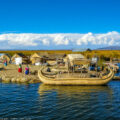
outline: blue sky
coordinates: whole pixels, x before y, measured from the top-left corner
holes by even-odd
[[[13,49],[19,48],[19,49],[23,48],[28,49],[40,49],[38,48],[45,49],[67,49],[85,47],[95,48],[103,46],[108,46],[113,44],[118,45],[120,40],[120,0],[0,0],[0,44],[2,49],[10,49],[15,48]],[[95,43],[98,39],[98,36],[102,36],[103,37],[99,37],[101,40],[99,44]],[[29,34],[33,34],[33,38],[29,41],[30,37]],[[4,44],[8,45],[8,48],[5,48]],[[102,42],[107,42],[108,44],[102,44]],[[56,41],[59,41],[59,38],[61,41],[56,44]],[[54,34],[54,36],[50,37],[50,34]],[[76,38],[76,33],[80,35],[77,35],[78,38]],[[89,40],[88,35],[92,38]],[[109,41],[115,41],[109,43]],[[26,43],[30,42],[30,45]],[[117,33],[117,38],[115,37]],[[12,33],[12,38],[11,36]]]

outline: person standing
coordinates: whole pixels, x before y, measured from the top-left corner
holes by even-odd
[[[28,75],[29,73],[29,68],[27,64],[27,67],[25,69],[25,74]]]
[[[7,60],[4,60],[4,66],[7,66]]]
[[[22,73],[22,65],[20,63],[18,70],[18,72]]]

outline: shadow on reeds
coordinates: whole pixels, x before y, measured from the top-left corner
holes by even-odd
[[[6,68],[2,67],[1,66],[0,71],[5,70],[5,69]]]

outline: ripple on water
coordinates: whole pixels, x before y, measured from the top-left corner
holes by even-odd
[[[73,120],[73,119],[77,120],[81,119],[88,120],[86,119],[107,120],[120,119],[120,103],[119,105],[120,99],[120,85],[119,81],[111,81],[108,86],[100,86],[102,87],[96,86],[92,87],[88,86],[48,86],[41,84],[33,84],[27,85],[21,84],[23,85],[15,84],[6,84],[0,83],[0,114],[0,118],[6,117],[13,118],[28,118],[42,120],[48,120],[55,119],[59,120],[64,119]]]

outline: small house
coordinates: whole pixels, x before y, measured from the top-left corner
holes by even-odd
[[[80,61],[85,59],[85,57],[81,54],[69,54],[65,57],[64,61],[67,62],[69,62],[69,64],[73,65],[73,61]]]
[[[90,60],[86,59],[82,54],[68,54],[65,60],[66,62],[67,67],[68,65],[68,69],[70,69],[74,71],[80,69],[84,68],[88,68],[89,64],[90,64]]]
[[[32,64],[39,64],[46,63],[47,57],[48,59],[48,54],[46,53],[33,53],[35,54],[31,55],[30,60]]]
[[[90,66],[95,68],[99,60],[99,57],[96,55],[95,55],[91,58],[91,62]]]
[[[6,53],[2,53],[1,55],[0,53],[0,61],[3,62],[4,60],[8,60],[7,61],[9,64],[11,60],[11,56],[10,55]]]
[[[92,57],[92,63],[97,63],[99,59],[98,57]]]
[[[48,58],[47,59],[47,63],[51,65],[58,64],[62,64],[64,61],[64,57],[67,55],[63,54],[49,54]]]
[[[16,58],[19,58],[20,59],[21,57],[22,64],[26,64],[30,63],[29,58],[22,53],[17,53],[13,55],[11,59],[12,63],[16,63],[16,59],[17,60]]]
[[[91,60],[91,64],[92,63],[96,64],[99,60],[99,57],[96,55],[94,55]]]

